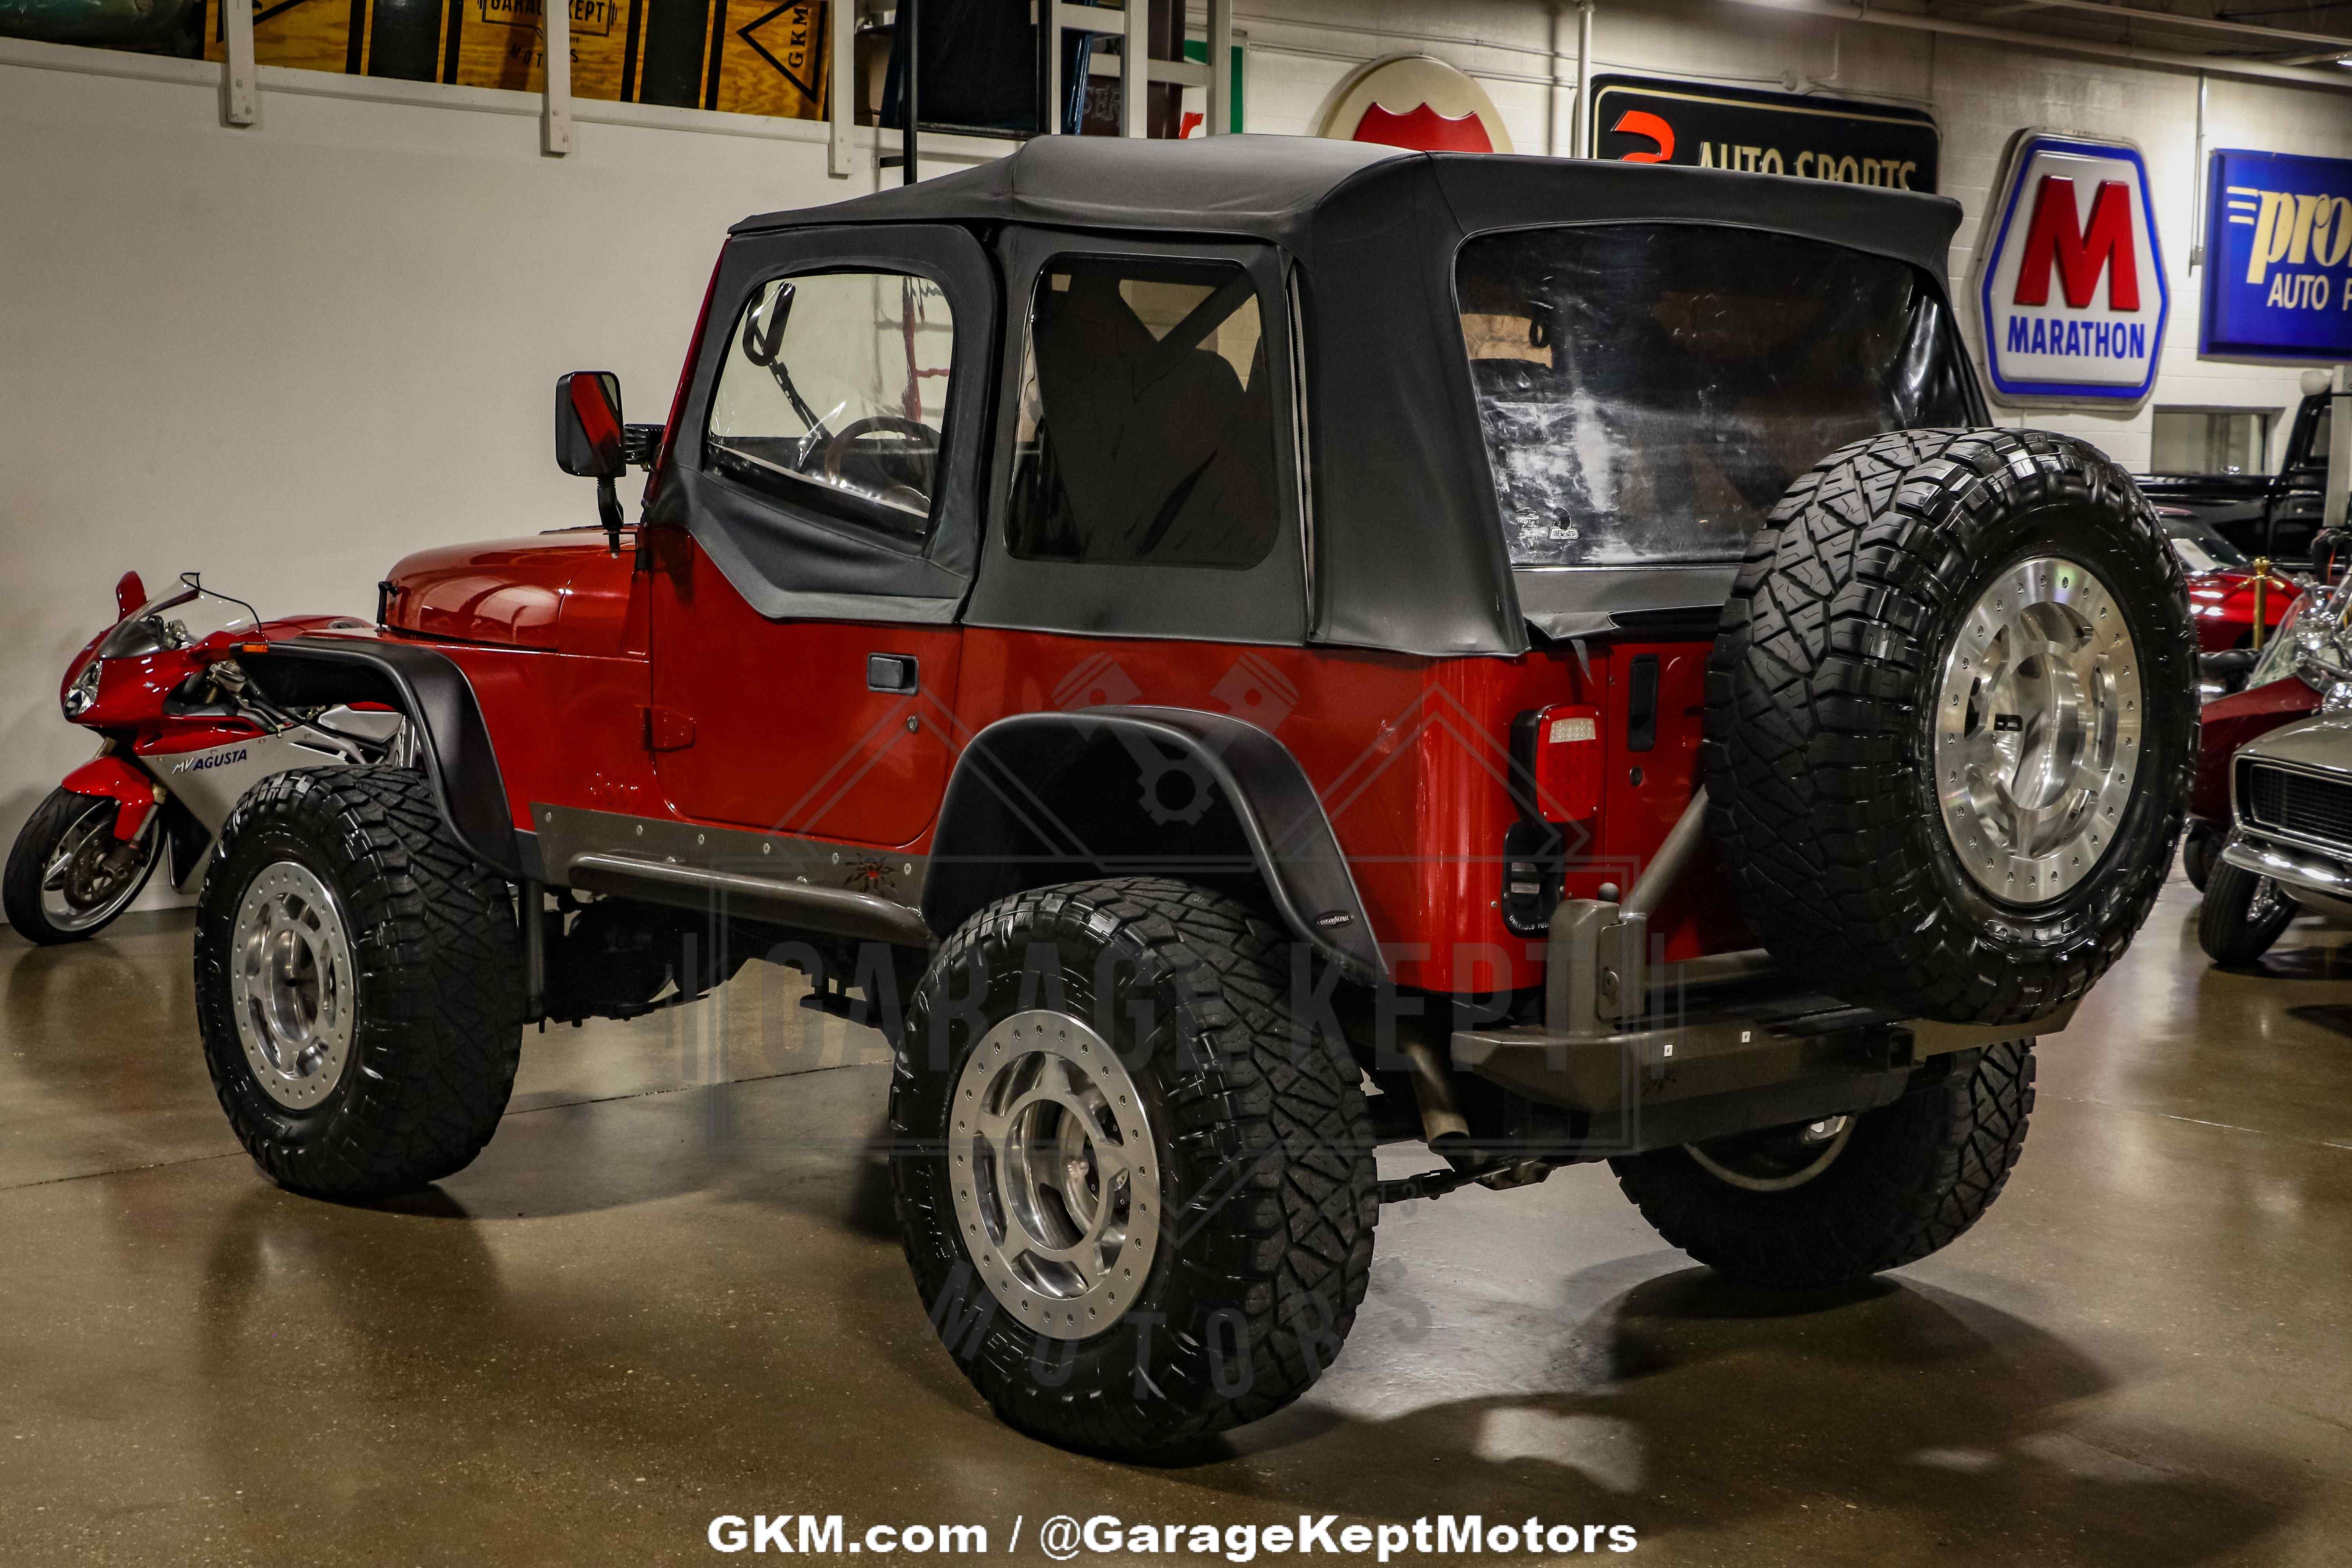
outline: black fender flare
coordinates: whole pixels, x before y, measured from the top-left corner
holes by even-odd
[[[1359,983],[1385,981],[1388,968],[1345,857],[1311,782],[1293,754],[1271,733],[1237,718],[1190,709],[1105,705],[1073,711],[1016,714],[985,726],[961,751],[943,797],[923,893],[922,913],[930,930],[944,936],[996,898],[1081,875],[1181,871],[1189,864],[1256,869],[1278,913],[1293,933]],[[1154,847],[1181,837],[1168,823],[1150,821],[1141,799],[1107,820],[1099,792],[1087,798],[1088,823],[1074,824],[1064,780],[1090,763],[1124,758],[1150,766],[1181,767],[1222,795],[1241,838],[1235,853],[1163,859]],[[1108,836],[1089,842],[1108,820]]]
[[[435,649],[415,644],[320,637],[298,637],[271,643],[268,652],[241,654],[239,665],[270,700],[281,706],[359,700],[383,701],[412,718],[421,733],[420,754],[444,819],[460,845],[482,863],[518,883],[526,877],[497,755],[471,684],[457,663]]]

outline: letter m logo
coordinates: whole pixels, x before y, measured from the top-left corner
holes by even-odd
[[[2049,302],[2051,272],[2056,268],[2067,306],[2080,308],[2092,304],[2101,271],[2107,273],[2109,310],[2137,312],[2141,306],[2129,188],[2121,181],[2102,181],[2094,198],[2087,233],[2080,223],[2073,179],[2045,174],[2039,184],[2012,302],[2019,306],[2043,306]]]

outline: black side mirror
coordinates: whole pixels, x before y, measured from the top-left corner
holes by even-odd
[[[623,520],[614,481],[625,471],[628,457],[618,377],[607,372],[575,372],[558,378],[554,416],[558,466],[568,474],[596,479],[599,514],[613,552],[617,554]]]
[[[617,375],[603,372],[576,372],[558,378],[555,417],[557,461],[567,474],[601,479],[617,478],[625,468],[620,387]]]

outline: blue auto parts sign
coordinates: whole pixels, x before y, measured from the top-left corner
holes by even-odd
[[[2352,160],[2224,149],[2210,154],[2200,355],[2224,359],[2352,361]]]
[[[1978,289],[1984,363],[1996,396],[2005,403],[2129,407],[2142,402],[2153,385],[2170,303],[2146,165],[2136,145],[2028,130],[2012,139],[1979,255]]]

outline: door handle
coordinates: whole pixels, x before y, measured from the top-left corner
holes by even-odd
[[[895,694],[910,694],[919,690],[919,660],[913,656],[877,653],[868,655],[866,681],[869,690]]]

